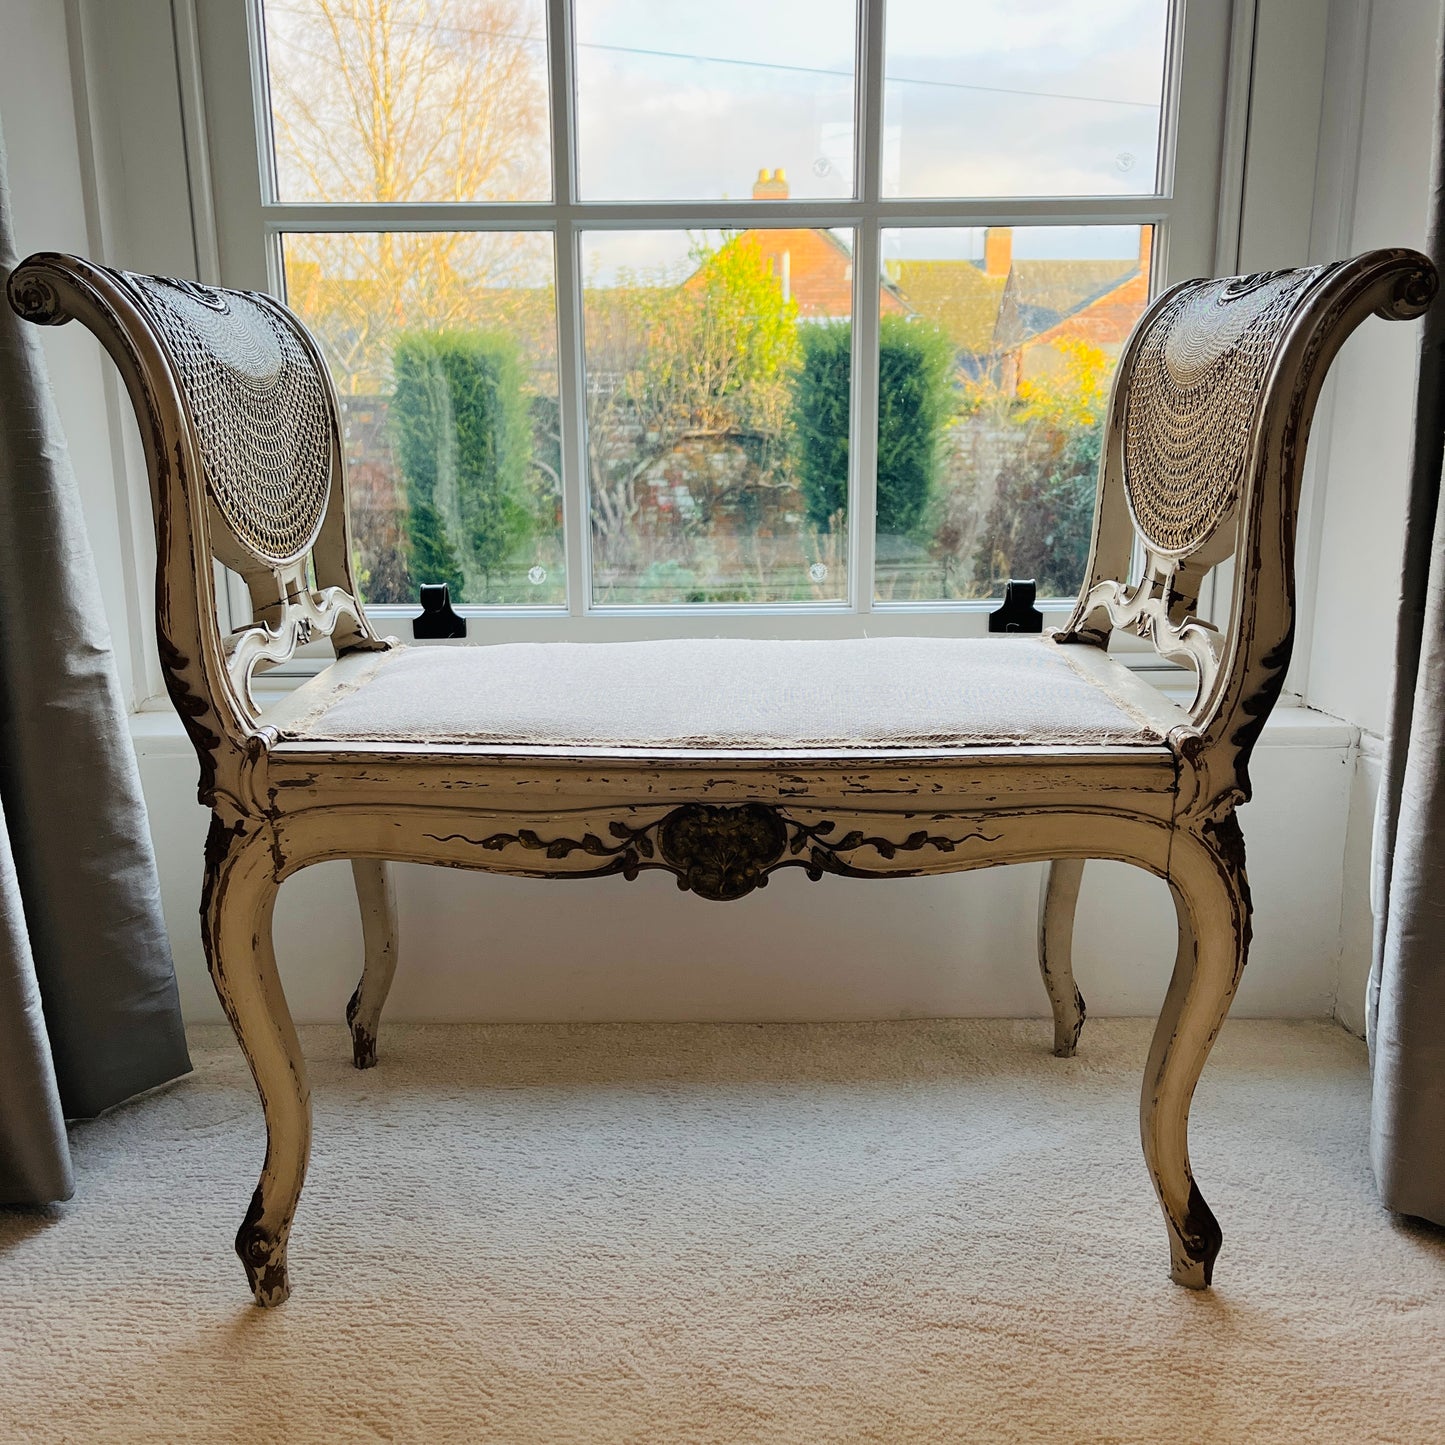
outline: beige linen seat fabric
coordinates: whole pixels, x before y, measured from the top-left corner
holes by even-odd
[[[673,640],[632,643],[536,643],[394,649],[343,675],[330,668],[299,690],[277,725],[283,738],[300,741],[379,741],[534,746],[704,748],[861,748],[1031,744],[1158,746],[1163,738],[1160,695],[1117,663],[1095,654],[1089,667],[1073,659],[1081,651],[1038,638],[944,639],[883,638],[817,641]]]

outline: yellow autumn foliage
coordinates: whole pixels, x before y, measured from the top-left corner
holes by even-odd
[[[1020,380],[1017,390],[1018,401],[1022,404],[1016,415],[1019,421],[1039,422],[1060,432],[1075,432],[1092,428],[1102,419],[1107,405],[1112,369],[1111,360],[1103,350],[1078,339],[1070,338],[1054,343],[1052,348],[1063,358],[1063,369],[1056,374]]]

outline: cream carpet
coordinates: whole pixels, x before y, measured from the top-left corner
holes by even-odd
[[[1375,1203],[1365,1155],[1367,1092],[1363,1047],[1330,1025],[1235,1022],[1226,1027],[1195,1106],[1195,1166],[1226,1232],[1214,1293],[1194,1295],[1169,1284],[1165,1238],[1136,1144],[1136,1091],[1149,1031],[1141,1022],[1090,1021],[1076,1061],[1048,1056],[1046,1024],[990,1021],[808,1026],[385,1027],[378,1071],[354,1073],[341,1029],[304,1030],[318,1115],[312,1173],[292,1241],[293,1299],[274,1313],[252,1308],[230,1245],[262,1152],[259,1110],[229,1035],[198,1031],[194,1077],[74,1130],[79,1196],[42,1214],[0,1213],[0,1441],[515,1441],[519,1442],[1376,1441],[1445,1441],[1445,1232],[1395,1222]]]

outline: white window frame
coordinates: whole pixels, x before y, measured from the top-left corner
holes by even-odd
[[[566,607],[465,606],[472,641],[618,639],[666,636],[838,637],[889,634],[982,635],[997,601],[883,602],[873,598],[879,286],[862,282],[881,273],[878,238],[885,227],[911,225],[1153,225],[1152,292],[1192,276],[1234,269],[1238,249],[1254,0],[1172,0],[1157,191],[1143,196],[1031,199],[909,200],[881,196],[884,0],[860,0],[855,125],[859,139],[855,199],[700,202],[582,202],[576,197],[570,0],[547,0],[549,89],[555,199],[548,203],[404,204],[282,203],[273,196],[260,0],[174,0],[192,194],[202,280],[284,295],[280,238],[284,232],[368,230],[541,230],[555,233],[567,573]],[[852,228],[855,234],[848,597],[838,602],[661,606],[599,605],[592,603],[583,428],[579,237],[583,230],[668,228],[711,229],[747,224]],[[403,605],[371,605],[368,609],[385,630],[415,613]],[[238,622],[248,614],[244,588],[231,587],[231,612]],[[1047,622],[1061,619],[1067,603],[1045,608]]]

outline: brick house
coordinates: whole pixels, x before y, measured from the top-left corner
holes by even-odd
[[[975,379],[991,375],[1006,387],[1056,372],[1065,364],[1065,342],[1082,341],[1115,359],[1147,303],[1152,229],[1143,226],[1138,256],[1118,259],[1014,259],[1012,227],[987,228],[982,260],[904,260],[891,263],[880,286],[881,313],[926,317],[941,326],[955,345],[960,372]],[[758,248],[786,296],[796,301],[802,320],[847,319],[852,309],[853,256],[847,245],[829,231],[807,228],[754,228],[741,233]],[[754,200],[786,200],[791,193],[784,170],[763,168],[752,188]]]
[[[773,275],[778,279],[785,298],[796,301],[800,319],[807,321],[846,320],[852,315],[853,257],[848,245],[830,231],[810,228],[756,229],[741,232],[750,243],[756,244]],[[751,192],[755,200],[786,200],[791,192],[783,169],[761,170]],[[909,314],[909,305],[891,282],[885,281],[880,285],[880,304],[883,314]]]
[[[993,340],[995,354],[1001,358],[1005,383],[1050,376],[1064,365],[1064,343],[1080,342],[1100,350],[1112,361],[1118,357],[1138,317],[1147,307],[1153,228],[1140,227],[1140,251],[1135,258],[1119,260],[1042,260],[1013,262],[1001,298]]]
[[[957,349],[960,370],[972,377],[994,376],[1004,387],[1016,387],[1020,381],[1054,373],[1064,365],[1064,342],[1081,341],[1116,359],[1148,299],[1152,230],[1143,226],[1138,256],[1118,259],[1014,259],[1011,227],[994,227],[986,230],[983,262],[960,260],[906,260],[892,263],[888,273],[912,313],[928,317],[943,327]]]
[[[960,370],[974,379],[990,375],[1006,386],[1055,372],[1064,364],[1064,342],[1081,341],[1115,359],[1147,303],[1152,229],[1142,227],[1140,251],[1136,257],[1113,259],[1014,260],[1011,228],[995,227],[986,230],[983,262],[963,260],[905,260],[891,263],[888,274],[913,313],[926,316],[942,326],[956,347]]]

